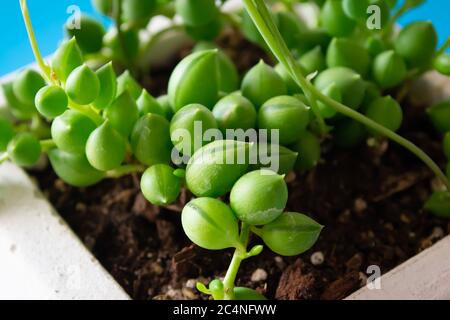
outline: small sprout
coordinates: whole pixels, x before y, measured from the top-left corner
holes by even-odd
[[[58,48],[53,56],[52,61],[52,70],[61,81],[65,82],[66,80],[73,71],[84,63],[83,57],[80,49],[74,37],[69,40],[62,43]]]
[[[9,143],[7,147],[7,152],[11,160],[16,164],[23,167],[28,167],[32,166],[37,163],[41,155],[41,147],[40,143],[34,136],[29,133],[20,133],[13,138]]]
[[[283,176],[278,175],[271,171],[265,170],[259,170],[248,173],[237,181],[232,190],[230,196],[230,204],[237,217],[242,221],[250,225],[264,225],[273,221],[281,215],[286,206],[288,198],[288,190]]]
[[[83,53],[88,54],[97,53],[102,49],[103,43],[103,38],[105,34],[105,30],[102,24],[93,18],[83,14],[79,20],[80,28],[74,28],[71,26],[66,25],[65,28],[67,34],[70,38],[75,37],[79,47]]]
[[[246,257],[247,259],[253,257],[260,255],[264,249],[264,246],[260,245],[255,245],[246,255]]]
[[[258,109],[268,100],[274,97],[284,95],[287,93],[287,87],[283,80],[273,68],[266,64],[261,60],[258,64],[251,69],[245,76],[242,82],[242,95],[249,99],[255,106]]]
[[[199,149],[209,142],[201,139],[206,131],[210,129],[217,129],[217,123],[211,111],[207,108],[199,104],[190,104],[179,110],[172,119],[170,126],[170,134],[173,145],[184,155],[191,156]],[[201,141],[197,141],[200,137]]]
[[[141,179],[141,190],[146,199],[152,204],[161,206],[164,205],[168,205],[176,201],[180,194],[181,188],[181,179],[174,174],[174,169],[167,165],[163,164],[159,164],[153,166],[146,170]]]
[[[185,23],[190,26],[204,26],[216,19],[219,14],[219,10],[216,5],[214,0],[176,0],[175,3],[176,12],[180,15]]]
[[[342,102],[342,95],[339,89],[336,85],[335,83],[332,83],[322,91],[323,94],[331,98],[336,101],[341,102]],[[318,102],[318,107],[321,114],[323,118],[327,119],[329,118],[333,118],[337,113],[337,111],[333,108],[321,102]]]
[[[355,147],[362,143],[366,137],[367,133],[366,127],[358,122],[351,119],[341,119],[335,126],[333,132],[334,140],[337,146],[341,148],[347,149]]]
[[[326,1],[322,8],[321,13],[320,19],[323,26],[329,34],[335,37],[341,37],[350,35],[356,27],[355,21],[350,18],[345,14],[343,9],[341,0],[326,0]]]
[[[303,68],[304,68],[305,74],[310,74],[317,71],[321,72],[326,69],[326,58],[324,54],[323,53],[321,46],[316,46],[316,47],[301,56],[301,57],[298,61]]]
[[[195,103],[201,104],[211,109],[218,100],[219,92],[218,57],[218,50],[207,50],[194,53],[185,58],[177,65],[170,78],[169,82],[168,93],[173,110],[176,112],[187,105]]]
[[[54,85],[49,85],[51,86],[46,86],[39,90],[35,98],[35,103],[36,107],[40,114],[49,119],[52,119],[63,114],[67,110],[68,104],[68,98],[65,92],[61,87]]]
[[[117,90],[117,80],[116,75],[111,62],[106,64],[97,70],[96,73],[100,83],[100,91],[99,95],[96,99],[92,104],[96,109],[102,110],[106,108],[111,105],[116,96]]]
[[[314,83],[317,89],[324,90],[332,84],[334,83],[340,91],[342,95],[342,103],[353,109],[358,109],[363,101],[365,95],[366,85],[364,81],[360,75],[351,69],[344,67],[334,67],[326,70],[320,73],[316,78]]]
[[[360,22],[364,22],[367,18],[367,10],[370,4],[369,0],[343,0],[342,3],[344,13],[349,17],[354,20]]]
[[[116,131],[108,121],[107,121],[91,133],[86,145],[86,155],[91,166],[101,171],[109,171],[118,168],[124,160],[126,155],[126,146],[124,138]]]
[[[279,96],[269,100],[263,104],[258,113],[258,123],[260,129],[275,130],[279,130],[279,140],[282,145],[288,145],[296,142],[301,134],[308,126],[310,118],[310,109],[298,99],[290,96]]]
[[[387,51],[380,54],[375,58],[372,70],[374,78],[380,87],[386,89],[394,87],[402,83],[405,79],[407,75],[407,69],[406,65],[404,61],[395,51],[391,50],[392,51]]]
[[[41,75],[38,72],[31,69],[26,69],[20,73],[14,81],[13,86],[13,90],[16,97],[24,104],[30,105],[34,105],[35,96],[40,89],[46,85],[45,81]]]
[[[70,74],[67,80],[66,85],[66,91],[71,100],[78,104],[83,105],[87,105],[91,103],[96,100],[99,95],[100,91],[100,82],[98,77],[85,63],[79,67],[73,70]]]
[[[298,152],[298,158],[295,167],[296,170],[301,171],[307,171],[315,167],[319,163],[321,156],[321,151],[320,140],[313,134],[306,130],[300,137],[299,141],[293,146],[293,151]]]
[[[142,88],[140,84],[134,79],[128,70],[127,70],[118,77],[117,78],[117,94],[116,92],[117,97],[121,96],[125,91],[128,91],[133,99],[136,100],[139,98],[142,92]]]
[[[86,187],[94,185],[101,181],[105,177],[104,173],[93,168],[88,161],[85,154],[74,154],[66,152],[56,148],[54,148],[48,152],[48,156],[53,169],[60,179],[69,184],[76,187]]]
[[[215,300],[223,300],[224,298],[224,286],[222,281],[216,279],[216,280],[211,281],[209,285],[209,290],[211,293],[211,294]]]
[[[371,62],[371,58],[366,48],[354,41],[350,39],[344,38],[334,38],[331,42],[328,48],[326,58],[327,64],[329,68],[338,67],[346,67],[355,71],[359,74],[363,76],[367,75],[369,71]]]
[[[133,153],[137,160],[146,165],[151,166],[157,164],[166,164],[170,162],[171,157],[172,145],[170,139],[169,123],[166,119],[159,115],[150,113],[141,117],[136,123],[131,133],[130,142]]]
[[[221,99],[215,106],[212,111],[220,130],[225,134],[227,129],[240,129],[247,130],[256,127],[257,117],[257,113],[255,108],[251,102],[246,98],[238,94],[230,94]]]
[[[108,120],[113,128],[125,137],[125,138],[129,136],[135,124],[139,117],[139,111],[135,101],[132,96],[128,90],[126,90],[117,97],[105,110],[103,114],[104,118]]]
[[[212,250],[221,250],[231,248],[240,247],[238,221],[231,208],[219,200],[210,198],[197,198],[186,205],[183,210],[181,219],[183,228],[186,234],[193,243],[205,249]]]
[[[438,42],[437,34],[435,29],[431,22],[423,21],[415,22],[402,29],[398,37],[394,42],[395,46],[395,50],[399,55],[405,59],[409,67],[414,68],[426,67],[430,65],[434,56],[436,47]]]
[[[440,191],[433,193],[431,197],[428,200],[425,205],[425,209],[429,211],[436,216],[442,218],[450,218],[450,193],[447,191]]]
[[[160,104],[158,102],[146,89],[143,89],[141,94],[137,101],[136,102],[139,112],[141,116],[151,113],[159,115],[163,117],[166,117],[166,115]]]
[[[0,150],[1,152],[6,151],[9,142],[13,139],[14,135],[14,130],[12,124],[6,119],[0,116]]]
[[[394,100],[391,96],[387,96],[378,99],[372,102],[368,107],[366,111],[366,115],[371,119],[389,129],[393,131],[397,131],[401,126],[403,119],[403,112],[401,107],[396,100]]]
[[[220,197],[231,191],[232,187],[239,178],[247,172],[249,165],[247,159],[253,145],[243,142],[228,140],[221,140],[209,144],[197,151],[190,160],[186,172],[186,182],[189,189],[193,194],[199,197]]]
[[[444,75],[450,76],[450,54],[448,53],[444,53],[435,58],[434,63],[434,68],[439,72]]]
[[[299,213],[288,212],[283,214],[276,220],[266,225],[261,229],[254,230],[258,236],[260,236],[269,248],[276,253],[285,256],[295,256],[303,253],[311,248],[317,240],[324,226],[322,226],[307,216]]]
[[[444,134],[450,131],[450,101],[445,101],[437,104],[427,109],[428,116],[429,116],[431,121],[436,129],[440,132]]]
[[[75,154],[84,154],[86,143],[90,135],[96,128],[95,123],[89,118],[77,111],[73,110],[67,110],[60,116],[56,117],[52,123],[51,132],[52,137],[57,147],[63,151]]]

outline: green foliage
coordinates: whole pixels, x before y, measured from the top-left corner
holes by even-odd
[[[230,94],[221,99],[215,106],[213,109],[213,114],[221,131],[225,134],[227,129],[240,129],[247,130],[253,128],[255,128],[257,120],[257,113],[255,108],[249,100],[238,94]]]
[[[81,15],[79,22],[80,23],[79,28],[74,28],[70,25],[65,24],[65,29],[67,34],[70,38],[75,37],[78,44],[83,53],[87,54],[96,53],[102,49],[103,45],[103,38],[105,34],[105,30],[102,24],[93,18],[86,15]]]
[[[375,80],[380,87],[385,89],[394,87],[402,83],[405,79],[407,75],[407,69],[406,65],[404,61],[395,51],[391,50],[392,51],[387,51],[380,54],[375,58],[373,66],[373,76]]]
[[[334,38],[331,42],[328,48],[326,59],[328,67],[332,68],[335,67],[346,67],[352,69],[358,73],[364,76],[368,74],[370,66],[371,60],[370,56],[367,50],[363,46],[356,42],[350,39],[342,38]]]
[[[96,100],[100,93],[100,82],[98,77],[95,72],[90,69],[85,63],[72,71],[67,79],[66,86],[66,90],[67,94],[71,100],[78,104],[83,105],[88,105]]]
[[[401,126],[403,119],[403,112],[401,107],[397,101],[390,96],[379,98],[372,102],[368,107],[366,111],[366,115],[371,119],[389,129],[393,131],[397,131]]]
[[[449,218],[450,216],[450,195],[448,191],[444,191],[440,192],[437,192],[433,193],[431,197],[428,200],[425,205],[425,209],[429,211],[434,215],[441,218]]]
[[[16,164],[20,166],[27,167],[33,166],[39,160],[41,153],[41,147],[39,142],[34,136],[29,133],[20,133],[13,138],[9,143],[7,147],[7,152],[11,160]]]
[[[8,144],[12,139],[14,136],[14,129],[11,123],[6,119],[0,116],[0,151],[6,151]]]
[[[52,70],[55,74],[59,80],[65,82],[74,69],[80,66],[84,63],[83,57],[80,49],[77,43],[75,37],[69,40],[62,43],[58,48],[54,54],[52,58]]]
[[[52,119],[62,114],[67,109],[68,105],[68,98],[65,92],[61,87],[54,85],[49,85],[51,86],[46,86],[39,90],[35,98],[35,103],[36,107],[40,114],[47,118]]]
[[[174,174],[174,168],[164,164],[159,164],[153,166],[146,170],[141,179],[141,190],[146,199],[151,203],[155,205],[167,205],[176,201],[181,191],[181,179]]]
[[[304,131],[297,142],[293,147],[293,151],[298,152],[298,158],[295,166],[296,170],[301,171],[306,171],[311,169],[315,167],[318,163],[321,157],[321,151],[320,140],[313,134],[308,131]]]
[[[135,101],[128,90],[127,90],[122,93],[113,101],[111,105],[106,108],[104,112],[104,118],[108,120],[113,128],[118,132],[121,133],[124,137],[128,137],[132,130],[135,124],[139,117],[139,111]]]
[[[141,94],[137,100],[136,102],[137,108],[138,106],[139,114],[142,116],[151,113],[159,115],[166,118],[166,114],[164,110],[160,104],[147,90],[143,89]]]
[[[443,101],[427,109],[428,116],[436,129],[437,130],[442,133],[450,132],[450,101]]]
[[[330,35],[336,37],[349,36],[354,30],[356,25],[354,21],[346,15],[342,6],[342,0],[327,0],[322,8],[321,13],[321,21],[322,25],[327,31]]]
[[[93,101],[92,105],[97,109],[102,110],[108,107],[112,103],[116,96],[117,90],[117,80],[116,75],[111,62],[99,68],[96,72],[96,74],[99,80],[100,86],[100,91],[98,97]]]
[[[45,81],[43,78],[38,72],[31,69],[27,69],[19,73],[19,74],[13,83],[13,90],[15,95],[20,102],[27,105],[33,105],[37,93],[40,89],[46,85]]]

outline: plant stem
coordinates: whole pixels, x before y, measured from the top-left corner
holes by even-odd
[[[250,226],[245,223],[242,223],[240,239],[240,243],[242,244],[242,248],[236,248],[231,262],[223,282],[224,286],[224,300],[234,300],[234,292],[235,280],[237,276],[238,271],[243,260],[245,260],[246,250],[248,244],[250,233]]]
[[[439,55],[444,54],[448,47],[449,49],[450,45],[450,36],[443,45],[437,52],[436,56],[441,56]]]
[[[32,50],[39,67],[43,73],[47,80],[47,81],[52,82],[51,72],[51,68],[46,64],[40,52],[36,39],[30,18],[26,0],[19,0],[20,5],[23,17],[28,35]]]
[[[132,62],[131,56],[126,44],[126,39],[121,27],[122,13],[122,0],[114,0],[114,12],[113,16],[119,42],[124,56],[125,62],[130,73],[134,76],[136,75],[133,60]]]
[[[90,118],[97,126],[101,125],[104,121],[104,120],[91,106],[87,105],[80,105],[70,100],[69,102],[69,106],[70,108],[79,112]]]
[[[106,178],[120,178],[120,177],[134,173],[141,173],[145,171],[146,167],[142,165],[136,164],[128,164],[111,171],[107,172],[106,176],[108,177]]]
[[[56,147],[56,146],[55,142],[51,139],[47,139],[49,140],[41,140],[40,143],[42,151],[45,153],[52,149]]]
[[[308,81],[307,81],[299,68],[293,63],[294,59],[275,25],[266,5],[263,0],[243,0],[247,10],[261,34],[277,58],[288,70],[298,85],[302,88],[304,92],[335,109],[339,112],[361,123],[384,136],[398,143],[414,154],[426,164],[442,181],[450,191],[450,182],[436,163],[423,151],[413,143],[358,112],[324,95]]]
[[[9,160],[9,156],[7,152],[2,153],[4,154],[0,154],[0,164],[1,164],[6,161]]]

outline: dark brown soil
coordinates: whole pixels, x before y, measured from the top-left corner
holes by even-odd
[[[272,299],[342,299],[362,286],[366,281],[368,265],[377,265],[385,273],[430,246],[450,232],[450,221],[437,219],[421,209],[436,182],[432,173],[412,155],[393,143],[384,142],[376,147],[362,146],[349,152],[335,148],[330,140],[324,143],[323,162],[310,173],[289,177],[290,195],[289,210],[308,213],[325,227],[319,241],[308,253],[296,258],[282,258],[267,250],[260,256],[244,262],[238,276],[238,284],[257,289]],[[78,189],[66,185],[55,176],[50,168],[43,172],[33,172],[45,194],[86,245],[134,299],[202,299],[194,288],[196,281],[208,282],[214,277],[223,276],[231,258],[231,252],[209,252],[192,245],[185,236],[180,225],[180,208],[191,197],[184,193],[178,204],[169,208],[160,208],[150,205],[139,192],[139,176],[131,176],[116,180],[107,180],[92,188]],[[417,143],[444,166],[441,142],[428,123],[422,106],[415,106],[412,101],[404,104],[406,117],[401,134]],[[234,37],[224,37],[220,43],[226,46],[242,72],[265,54],[246,42]],[[142,79],[154,94],[163,93],[170,70],[153,70],[153,80]]]

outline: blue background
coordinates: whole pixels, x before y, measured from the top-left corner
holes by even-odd
[[[28,0],[28,4],[31,17],[41,51],[44,56],[48,55],[54,51],[63,37],[63,33],[62,26],[70,15],[66,11],[68,6],[76,4],[84,12],[99,17],[101,17],[93,11],[89,0]],[[34,59],[29,44],[22,18],[20,12],[19,0],[2,0],[2,9],[0,23],[1,36],[0,47],[0,75],[6,74],[34,61]],[[432,20],[438,31],[441,44],[450,34],[450,0],[428,0],[425,4],[419,8],[405,15],[401,20],[401,24],[417,20]]]

